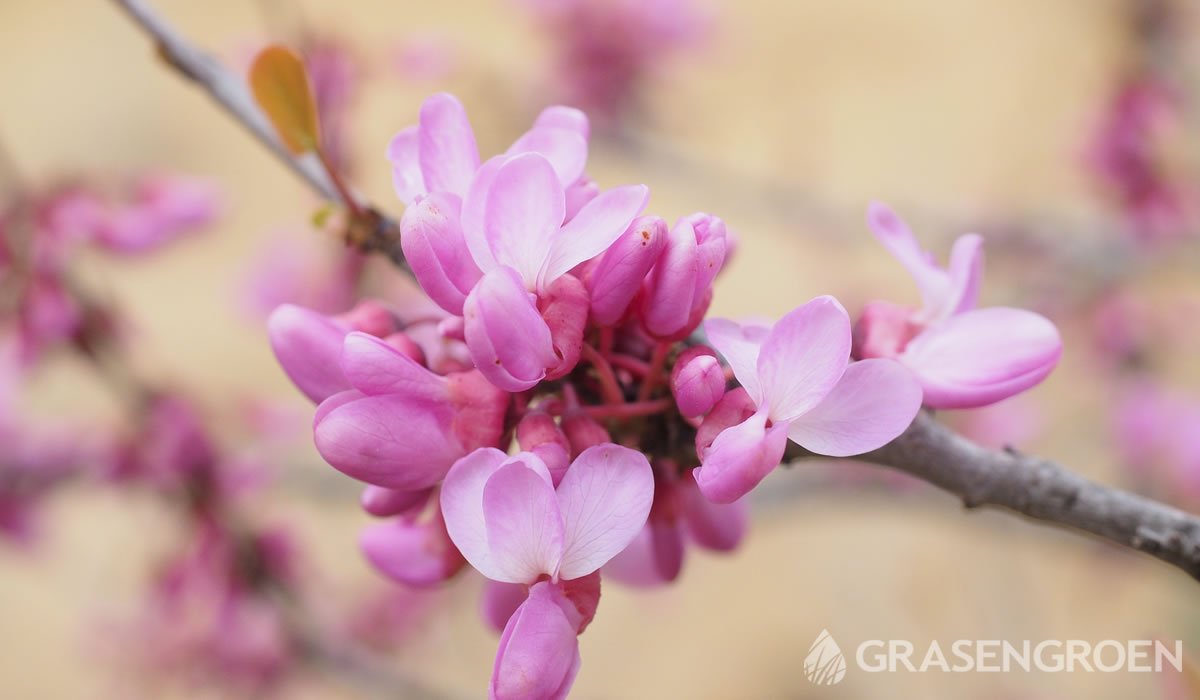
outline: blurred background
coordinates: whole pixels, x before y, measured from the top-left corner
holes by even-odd
[[[502,151],[547,103],[595,99],[589,172],[602,186],[645,181],[653,193],[650,209],[668,219],[698,210],[719,214],[740,237],[737,256],[718,282],[714,314],[778,316],[817,294],[835,294],[853,311],[869,299],[918,300],[911,281],[869,234],[862,217],[873,198],[889,202],[939,256],[966,230],[984,233],[989,257],[982,302],[1034,307],[1060,323],[1067,347],[1059,369],[1039,388],[997,407],[945,417],[978,439],[1059,460],[1090,478],[1151,494],[1194,512],[1200,497],[1200,282],[1194,199],[1195,19],[1187,3],[910,0],[591,2],[595,27],[566,32],[553,4],[474,0],[422,3],[373,0],[156,0],[154,6],[189,37],[240,71],[267,40],[334,52],[344,166],[350,180],[383,209],[399,213],[384,149],[432,91],[451,90],[467,105],[484,155]],[[437,591],[405,593],[370,568],[357,549],[357,533],[367,522],[354,484],[323,464],[310,443],[311,408],[282,374],[265,339],[263,307],[270,301],[299,301],[343,253],[335,235],[311,223],[320,203],[231,119],[157,58],[147,39],[110,1],[6,0],[0,4],[0,140],[9,163],[0,182],[8,199],[71,184],[112,194],[146,172],[204,177],[219,190],[220,210],[205,226],[143,257],[84,247],[70,256],[72,279],[121,318],[126,374],[186,395],[216,443],[269,468],[236,499],[249,528],[287,531],[290,576],[311,620],[363,650],[339,661],[300,649],[252,670],[254,683],[225,685],[218,668],[240,668],[236,649],[197,673],[154,656],[155,635],[206,622],[145,605],[154,576],[189,537],[178,503],[116,479],[66,478],[41,494],[18,535],[0,542],[0,697],[479,697],[486,685],[498,639],[477,617],[482,579],[468,571]],[[1200,643],[1196,582],[1156,561],[997,513],[967,512],[946,493],[865,467],[808,463],[774,473],[756,495],[750,535],[726,557],[693,551],[675,585],[646,592],[606,583],[600,615],[580,640],[584,663],[573,698],[1170,697],[1180,678],[1136,673],[849,674],[840,685],[819,689],[805,681],[801,662],[823,628],[849,651],[866,639],[940,640],[1181,639],[1190,652]],[[19,381],[0,384],[18,419],[64,429],[67,442],[84,442],[88,425],[129,431],[121,391],[98,377],[87,354],[66,349],[41,356]],[[589,75],[566,43],[622,36],[600,65],[634,67]],[[372,259],[367,283],[379,294],[397,293],[397,275]],[[25,433],[0,431],[12,448]]]

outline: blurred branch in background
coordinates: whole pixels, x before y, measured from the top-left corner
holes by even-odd
[[[1155,501],[1089,481],[1052,462],[1030,457],[987,451],[925,416],[921,416],[905,434],[884,448],[863,459],[905,472],[959,496],[968,507],[990,505],[1005,508],[1046,523],[1084,531],[1114,544],[1150,554],[1200,580],[1200,519]],[[207,92],[301,178],[327,199],[337,200],[336,190],[314,162],[294,159],[287,153],[238,77],[192,45],[141,0],[114,0],[153,40],[171,65]],[[1125,273],[1109,270],[1106,263],[1124,258],[1105,247],[1098,253],[1090,248],[1085,254],[1068,247],[1063,257],[1072,263],[1071,270],[1101,271],[1099,287],[1104,288]],[[364,208],[378,216],[378,225],[362,243],[364,249],[381,253],[402,264],[397,223],[369,205]]]
[[[227,69],[217,59],[193,46],[141,0],[114,0],[132,19],[154,38],[161,56],[181,74],[202,88],[236,120],[293,172],[326,199],[336,203],[341,200],[336,182],[312,153],[296,158],[281,140],[247,88],[244,80]],[[347,223],[346,242],[364,250],[383,254],[399,267],[404,267],[404,257],[399,244],[399,228],[395,221],[382,215],[372,206],[363,207],[362,215]]]

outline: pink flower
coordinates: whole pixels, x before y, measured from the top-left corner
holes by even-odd
[[[1134,237],[1141,243],[1155,243],[1177,237],[1184,231],[1192,214],[1187,203],[1188,193],[1162,160],[1161,133],[1173,121],[1178,121],[1181,111],[1179,98],[1154,75],[1137,74],[1118,86],[1088,143],[1087,165],[1120,206]]]
[[[856,330],[856,356],[867,358],[895,358],[916,374],[924,391],[924,403],[933,408],[972,408],[992,404],[1021,392],[1041,382],[1055,368],[1063,348],[1055,325],[1041,315],[1025,310],[1001,307],[975,309],[982,270],[982,239],[973,233],[960,237],[954,245],[948,269],[939,268],[920,247],[908,227],[887,207],[875,202],[870,209],[867,221],[877,237],[914,277],[924,302],[921,309],[913,310],[882,302],[873,302],[864,311]]]
[[[783,317],[774,327],[744,326],[720,318],[704,323],[710,343],[726,358],[756,411],[737,425],[723,429],[707,447],[700,445],[701,466],[693,472],[703,494],[716,503],[731,503],[747,493],[780,463],[788,439],[813,452],[831,456],[850,456],[878,448],[898,436],[913,420],[921,404],[921,389],[906,368],[891,360],[866,360],[850,364],[851,331],[849,318],[844,308],[830,296],[816,298]]]
[[[475,371],[438,376],[381,339],[357,331],[346,336],[340,360],[340,370],[351,388],[323,400],[314,419],[314,441],[323,458],[338,470],[367,483],[402,491],[420,490],[437,484],[456,460],[477,448],[499,445],[509,397],[489,384]]]
[[[652,471],[644,454],[608,443],[588,449],[573,462],[557,489],[543,461],[531,452],[509,457],[497,449],[480,449],[458,461],[447,475],[440,499],[450,537],[473,567],[493,581],[531,586],[529,595],[508,621],[500,643],[490,689],[492,698],[564,698],[579,667],[577,635],[594,615],[600,584],[594,573],[629,544],[644,525],[652,503],[654,488]]]
[[[393,140],[389,152],[397,195],[410,205],[401,223],[401,244],[419,282],[434,301],[451,313],[465,317],[465,339],[476,367],[499,388],[513,392],[526,390],[547,376],[562,376],[574,367],[589,306],[585,289],[567,276],[575,267],[603,253],[623,234],[646,203],[649,194],[644,186],[620,187],[601,194],[583,175],[587,154],[588,122],[581,112],[554,106],[541,113],[533,128],[514,143],[507,153],[481,164],[474,136],[461,103],[448,94],[438,94],[423,103],[419,125],[402,131]]]
[[[1189,499],[1200,499],[1200,399],[1141,380],[1123,388],[1115,408],[1112,428],[1118,451],[1125,465],[1136,472],[1139,478],[1151,481],[1171,494]]]
[[[463,307],[466,341],[477,368],[498,387],[510,391],[524,391],[550,374],[561,377],[575,365],[564,345],[580,341],[588,310],[586,293],[572,293],[576,300],[572,314],[559,315],[560,323],[579,328],[577,334],[563,333],[560,342],[554,343],[554,332],[565,328],[552,328],[539,305],[562,293],[561,284],[575,285],[567,275],[572,269],[604,252],[623,234],[648,201],[648,190],[642,185],[619,187],[605,192],[588,202],[571,221],[566,221],[565,194],[552,163],[537,153],[526,153],[487,165],[473,182],[463,210],[467,247],[484,276],[469,294]]]
[[[553,77],[556,89],[566,101],[584,108],[610,127],[639,106],[639,99],[647,81],[661,72],[672,55],[697,46],[708,32],[712,20],[694,0],[524,0],[555,46]]]
[[[132,201],[114,206],[107,211],[95,234],[95,241],[108,249],[125,254],[141,253],[170,242],[182,235],[211,224],[220,213],[220,198],[214,185],[206,180],[170,175],[157,175],[143,178],[136,185]]]

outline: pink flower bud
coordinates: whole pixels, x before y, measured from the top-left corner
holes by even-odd
[[[661,338],[684,337],[698,325],[711,298],[711,287],[725,260],[727,249],[726,227],[722,219],[704,214],[693,214],[678,221],[669,234],[665,250],[646,281],[646,293],[643,299],[642,309],[646,330]]]
[[[271,314],[267,322],[269,340],[276,357],[284,371],[301,392],[315,402],[320,402],[333,395],[350,387],[338,364],[344,338],[350,329],[321,314],[294,305],[282,305]]]
[[[360,545],[366,557],[376,568],[389,577],[406,585],[418,587],[431,586],[443,582],[461,570],[466,562],[447,535],[444,521],[439,512],[429,522],[417,523],[399,519],[370,526],[360,535]]]
[[[599,259],[588,280],[588,289],[591,299],[591,309],[595,322],[604,326],[616,324],[625,313],[650,270],[658,260],[666,244],[668,232],[666,224],[660,217],[644,216],[635,220],[630,227]]]
[[[547,370],[546,379],[557,379],[569,374],[578,363],[582,348],[584,331],[588,316],[588,295],[582,283],[572,275],[568,274],[557,279],[541,300],[542,316],[550,330],[553,349],[559,361]]]
[[[437,192],[421,198],[406,210],[400,224],[402,249],[422,289],[440,306],[452,314],[461,315],[466,298],[482,274],[474,262],[467,246],[459,219],[461,204],[458,196],[444,192]]]
[[[418,344],[409,337],[406,333],[401,332],[397,332],[383,337],[384,342],[419,364],[426,365],[426,357],[424,352]]]
[[[570,605],[556,584],[542,582],[531,586],[528,597],[510,618],[501,637],[489,689],[489,700],[545,700],[566,698],[580,666],[577,634],[563,608]]]
[[[350,310],[332,317],[351,331],[360,331],[376,337],[385,337],[397,331],[398,325],[395,313],[389,306],[376,299],[362,299]]]
[[[725,394],[726,382],[724,371],[712,350],[703,346],[694,346],[680,354],[673,368],[671,376],[671,388],[681,414],[687,417],[697,417],[708,413]]]
[[[364,490],[360,498],[360,503],[364,511],[371,515],[378,517],[388,517],[398,515],[423,508],[432,493],[432,489],[425,489],[413,491],[399,491],[376,486],[368,485]]]
[[[443,477],[455,460],[476,448],[499,444],[509,397],[489,384],[477,371],[438,376],[383,341],[359,332],[346,337],[340,363],[345,379],[356,390],[333,395],[319,407],[314,423],[314,441],[323,458],[334,467],[361,481],[397,490],[416,490],[432,486]]]
[[[517,425],[516,432],[518,443],[522,451],[534,452],[545,463],[555,486],[560,483],[570,464],[570,445],[566,436],[558,426],[553,417],[543,411],[535,410],[525,415]]]
[[[572,458],[576,457],[585,450],[596,445],[611,442],[611,437],[606,429],[598,422],[586,414],[577,412],[568,414],[562,418],[562,428],[569,441]]]
[[[486,274],[469,294],[463,308],[465,326],[464,333],[471,357],[477,368],[498,388],[512,392],[523,391],[532,387],[545,377],[547,367],[558,366],[560,359],[554,348],[551,332],[517,273],[509,267],[497,267]]]

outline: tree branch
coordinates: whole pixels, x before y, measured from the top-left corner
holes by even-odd
[[[244,80],[221,64],[217,59],[193,45],[142,0],[112,0],[154,40],[161,57],[182,75],[200,87],[227,112],[294,173],[326,200],[341,202],[337,189],[317,158],[310,155],[293,157],[277,136],[273,127],[258,107]],[[365,251],[381,253],[402,269],[407,269],[400,243],[399,228],[396,222],[355,196],[365,214],[361,219],[350,222],[346,236],[347,242]]]
[[[991,507],[1005,509],[1042,522],[1087,533],[1155,557],[1200,580],[1200,518],[1148,498],[1091,481],[1054,462],[1010,451],[998,452],[985,449],[951,431],[928,414],[923,412],[905,433],[881,449],[853,458],[895,469],[932,484],[961,498],[965,508]],[[788,454],[793,458],[812,456],[800,449]]]
[[[857,459],[903,471],[961,497],[967,508],[988,506],[1006,509],[1040,521],[1089,533],[1107,541],[1150,554],[1200,579],[1200,519],[1154,500],[1089,481],[1053,462],[1014,453],[997,453],[973,444],[923,413],[904,434],[885,447]],[[290,157],[240,79],[212,57],[191,45],[141,0],[114,0],[155,42],[169,63],[204,90],[285,164],[326,199],[338,201],[334,186],[315,160]],[[351,230],[347,238],[364,250],[382,253],[402,268],[406,268],[399,244],[399,230],[396,222],[365,203],[363,207],[372,218],[364,230]],[[800,450],[788,454],[793,458],[807,456]]]

